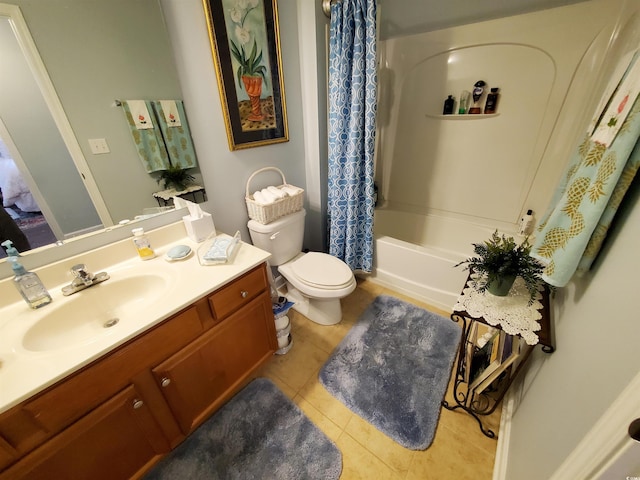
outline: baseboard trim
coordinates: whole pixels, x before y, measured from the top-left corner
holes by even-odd
[[[516,395],[515,393],[517,389],[511,387],[507,392],[503,400],[503,404],[495,458],[493,473],[493,480],[505,480],[508,461],[508,453],[510,442],[512,419],[515,406]]]

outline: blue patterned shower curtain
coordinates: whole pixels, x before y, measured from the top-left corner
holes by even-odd
[[[376,28],[376,0],[343,0],[332,5],[329,54],[329,111],[328,180],[329,253],[343,260],[353,270],[371,272],[373,259],[374,169],[374,151],[377,97]]]

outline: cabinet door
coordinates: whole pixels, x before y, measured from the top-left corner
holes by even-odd
[[[153,416],[133,386],[130,386],[100,406],[39,448],[35,450],[0,475],[0,479],[54,479],[59,480],[70,479],[114,480],[130,478],[158,459],[170,449],[168,442],[163,436]]]
[[[14,461],[18,455],[14,448],[3,438],[0,435],[0,470],[1,470]]]
[[[199,339],[153,369],[153,373],[183,432],[188,434],[234,393],[241,382],[272,355],[276,348],[276,342],[271,302],[268,294],[264,293],[240,310],[206,333]]]

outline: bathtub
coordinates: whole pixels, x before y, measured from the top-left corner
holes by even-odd
[[[473,253],[472,243],[479,243],[490,237],[495,229],[489,227],[454,218],[436,215],[425,215],[383,208],[376,210],[374,224],[375,239],[374,252],[374,268],[369,280],[420,300],[446,311],[451,311],[461,291],[468,273],[462,267],[454,268],[455,264],[468,257]]]

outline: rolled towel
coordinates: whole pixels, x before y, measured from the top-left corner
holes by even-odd
[[[291,185],[286,184],[279,188],[290,196],[294,196],[302,192],[302,189],[298,187]]]
[[[264,196],[262,195],[261,191],[257,191],[253,193],[253,198],[256,203],[260,205],[267,205],[268,203]]]
[[[267,204],[271,204],[278,200],[278,197],[277,197],[266,188],[265,188],[260,191],[260,192],[267,202]]]
[[[270,186],[266,188],[269,192],[279,199],[285,198],[287,195],[286,193],[274,186]]]

